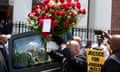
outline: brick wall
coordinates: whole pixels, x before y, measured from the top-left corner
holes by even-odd
[[[112,22],[111,27],[112,33],[120,33],[120,0],[112,0],[112,13],[111,24]]]

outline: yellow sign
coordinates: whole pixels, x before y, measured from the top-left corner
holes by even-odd
[[[86,49],[87,56],[88,68],[88,72],[101,72],[101,67],[104,63],[105,59],[105,54],[104,50],[98,50],[90,49]]]

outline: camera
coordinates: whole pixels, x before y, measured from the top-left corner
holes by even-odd
[[[102,35],[102,31],[100,30],[94,30],[95,35]]]

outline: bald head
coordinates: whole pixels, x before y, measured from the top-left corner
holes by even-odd
[[[112,47],[110,48],[113,50],[120,49],[120,35],[111,35],[111,40],[110,38],[111,44]]]
[[[69,41],[69,45],[68,46],[67,44],[68,48],[73,55],[78,55],[80,52],[80,43],[79,45],[78,41],[72,40],[73,41]]]

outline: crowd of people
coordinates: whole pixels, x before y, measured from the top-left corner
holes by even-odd
[[[85,46],[82,45],[82,42],[80,37],[76,37],[76,36],[66,42],[66,45],[64,45],[60,46],[63,55],[59,55],[54,51],[54,47],[53,50],[49,51],[48,53],[53,60],[54,58],[54,60],[62,62],[61,72],[89,72],[88,69],[88,62],[86,53],[86,49],[97,50],[103,50],[105,53],[105,59],[104,63],[101,67],[100,70],[101,68],[100,72],[120,72],[120,51],[119,53],[120,49],[120,43],[119,45],[120,39],[120,35],[118,34],[116,34],[112,35],[106,32],[101,30],[102,34],[103,35],[97,35],[97,43],[93,44],[92,44],[91,40],[87,40]],[[93,72],[97,72],[99,71],[95,71]],[[107,41],[105,39],[106,37]],[[58,39],[57,41],[59,41]],[[49,50],[49,47],[48,48]]]
[[[89,72],[88,69],[88,63],[86,49],[95,50],[103,50],[105,53],[105,61],[103,65],[102,64],[100,72],[120,72],[120,43],[119,45],[120,41],[120,35],[118,34],[116,34],[112,35],[106,32],[101,30],[102,34],[103,35],[97,35],[97,42],[94,44],[92,44],[91,40],[87,40],[85,45],[82,44],[82,41],[80,37],[76,36],[72,37],[71,35],[69,38],[64,44],[63,39],[58,36],[53,36],[53,40],[51,43],[51,41],[46,44],[46,51],[49,56],[55,61],[61,62],[62,63],[61,67],[60,72]],[[5,45],[8,41],[8,37],[7,37],[4,35],[0,35],[0,72],[7,72],[7,57],[6,57],[9,53],[8,54],[8,49],[9,48],[5,47]],[[56,50],[57,50],[60,49],[60,53],[57,53]],[[107,41],[103,39],[105,39],[106,37]]]

